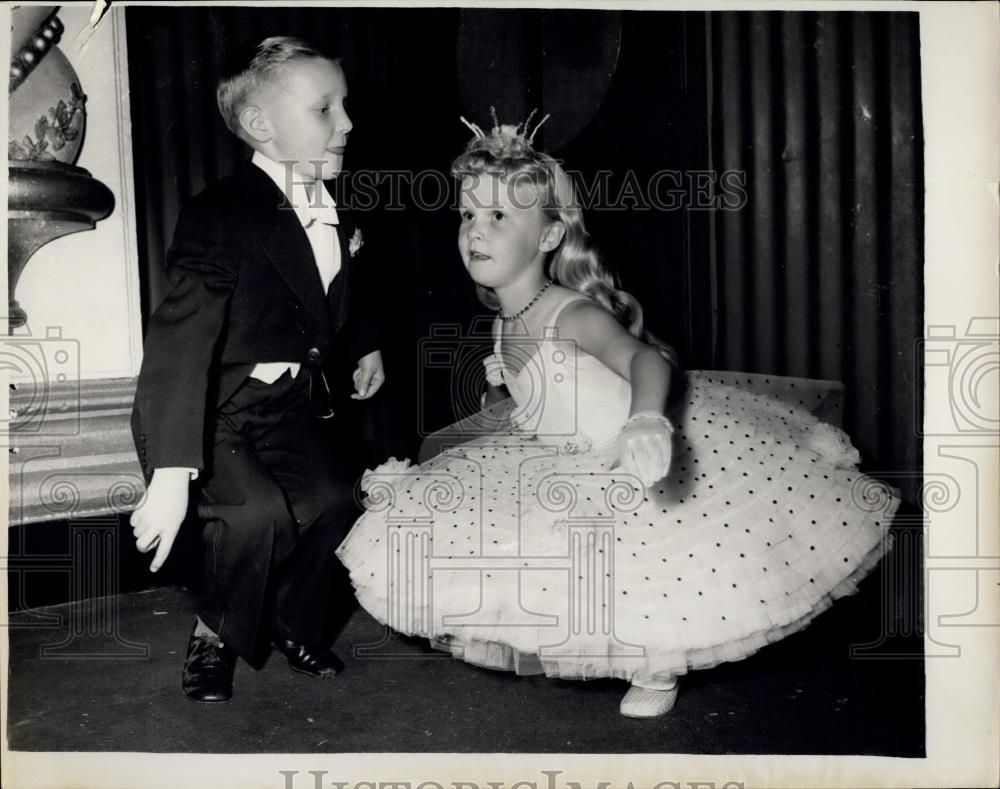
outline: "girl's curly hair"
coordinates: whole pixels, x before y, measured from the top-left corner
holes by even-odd
[[[544,217],[551,222],[561,221],[565,228],[563,241],[546,259],[546,274],[556,283],[580,292],[611,313],[634,336],[658,348],[672,363],[677,364],[676,353],[644,328],[642,307],[632,295],[616,287],[612,276],[602,263],[596,243],[586,229],[575,188],[570,178],[558,161],[546,153],[538,151],[513,126],[494,127],[493,134],[473,137],[463,153],[452,162],[451,174],[458,179],[477,178],[487,175],[495,176],[508,185],[530,183],[536,188]],[[499,310],[499,302],[492,290],[477,284],[478,297],[490,309]]]

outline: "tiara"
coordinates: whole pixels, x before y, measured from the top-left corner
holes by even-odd
[[[511,125],[501,125],[497,118],[495,107],[491,106],[490,111],[494,126],[488,136],[479,125],[470,122],[464,117],[460,116],[460,121],[473,132],[477,139],[483,140],[489,137],[505,137],[515,140],[519,140],[530,146],[533,144],[533,140],[537,132],[551,115],[547,113],[535,126],[531,133],[527,134],[528,126],[538,110],[534,108],[526,120],[517,126]]]

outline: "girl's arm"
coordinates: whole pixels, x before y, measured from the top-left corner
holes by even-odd
[[[639,477],[645,485],[650,485],[668,474],[672,452],[671,441],[672,427],[664,415],[671,387],[672,366],[657,349],[635,338],[607,311],[593,303],[580,302],[568,306],[559,318],[559,336],[574,340],[580,349],[594,356],[631,384],[630,417],[619,437],[622,468]]]

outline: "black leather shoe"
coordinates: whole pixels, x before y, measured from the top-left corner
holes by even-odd
[[[207,639],[192,634],[189,643],[182,676],[182,688],[187,697],[197,702],[224,702],[230,699],[233,691],[233,679],[237,656],[235,651],[215,639]]]
[[[303,645],[287,639],[275,638],[272,645],[285,655],[292,670],[314,677],[323,678],[331,678],[344,670],[344,664],[336,654],[328,649],[317,649]]]

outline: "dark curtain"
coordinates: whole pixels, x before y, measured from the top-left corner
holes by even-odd
[[[126,9],[144,309],[147,316],[163,296],[163,261],[180,205],[209,181],[229,173],[250,152],[225,129],[214,103],[215,79],[228,45],[280,34],[303,36],[344,59],[354,129],[346,163],[349,171],[446,173],[469,137],[459,115],[488,126],[483,108],[495,102],[504,120],[519,121],[532,107],[552,115],[537,140],[600,193],[584,213],[612,273],[642,303],[650,329],[679,349],[684,366],[835,379],[846,383],[846,425],[870,470],[920,473],[920,445],[914,430],[920,374],[912,353],[922,321],[922,186],[918,31],[916,13],[693,13],[532,10],[146,6]],[[489,339],[468,334],[483,314],[456,250],[456,219],[447,199],[430,210],[406,191],[380,183],[378,207],[361,218],[388,328],[384,354],[392,383],[361,419],[368,463],[390,454],[415,457],[420,438],[474,409],[482,383],[476,353],[485,354]],[[699,178],[719,192],[718,174],[729,169],[745,175],[747,202],[733,210],[703,210]],[[649,203],[649,184],[666,171],[660,194],[680,185],[680,203],[669,211]],[[427,362],[440,346],[459,344],[475,352],[444,369]]]
[[[726,369],[840,380],[846,387],[845,424],[870,471],[909,475],[905,492],[913,501],[918,497],[921,456],[918,404],[922,378],[915,348],[922,331],[923,289],[923,188],[918,16],[914,13],[759,13],[711,13],[709,23],[712,153],[716,169],[746,173],[746,205],[714,214],[714,267],[718,283],[716,364]]]
[[[215,81],[228,46],[280,34],[303,36],[342,59],[350,90],[349,107],[354,124],[345,164],[351,178],[363,170],[383,176],[431,171],[441,178],[425,180],[424,199],[434,201],[435,182],[449,181],[450,163],[470,137],[459,116],[489,127],[488,105],[495,104],[503,122],[519,122],[534,108],[553,115],[535,138],[589,186],[602,185],[584,214],[614,276],[643,303],[649,327],[678,348],[687,367],[708,367],[711,349],[707,213],[677,209],[664,213],[627,197],[661,170],[708,169],[705,13],[621,13],[609,11],[246,7],[134,7],[126,8],[145,317],[163,298],[163,263],[181,204],[208,182],[226,174],[251,153],[227,131],[214,104]],[[374,421],[361,443],[374,463],[388,455],[416,457],[420,438],[477,408],[488,338],[474,333],[486,311],[478,301],[456,250],[457,217],[448,200],[428,208],[405,188],[395,190],[388,177],[379,184],[377,208],[357,218],[366,236],[366,259],[375,267],[387,332],[383,349],[390,379],[379,407],[374,402],[356,422]],[[449,365],[432,363],[443,346],[462,346]]]

